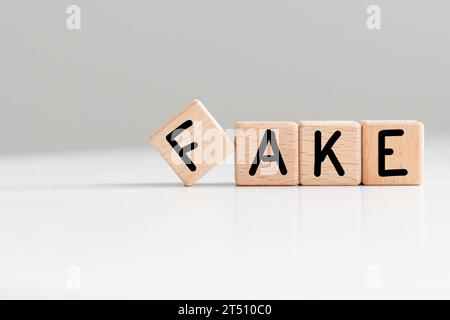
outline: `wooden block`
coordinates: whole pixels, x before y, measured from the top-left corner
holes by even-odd
[[[164,158],[183,182],[187,186],[191,186],[200,178],[210,170],[224,160],[233,150],[233,144],[227,136],[225,132],[216,121],[202,103],[198,100],[194,100],[191,104],[174,117],[151,137],[151,142]]]
[[[292,122],[281,122],[269,121],[267,122],[238,122],[235,126],[235,179],[237,185],[298,185],[298,127],[296,123]]]
[[[303,121],[299,123],[299,144],[300,154],[299,158],[300,184],[305,185],[358,185],[361,181],[361,127],[359,123],[352,121]]]
[[[362,133],[363,141],[362,145],[363,153],[363,184],[370,185],[418,185],[422,183],[423,175],[424,139],[424,128],[423,124],[417,121],[362,121]]]

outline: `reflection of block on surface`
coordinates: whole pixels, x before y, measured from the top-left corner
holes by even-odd
[[[297,236],[297,229],[298,207],[297,194],[298,188],[254,187],[256,188],[235,188],[235,248],[247,252],[262,255],[266,258],[274,255],[290,253],[296,248]]]
[[[424,129],[423,124],[417,121],[402,121],[362,121],[362,139],[363,175],[362,180],[364,185],[418,185],[422,183],[423,175],[424,141]]]
[[[222,256],[228,252],[232,235],[234,202],[232,185],[228,187],[199,186],[195,188],[177,188],[169,187],[165,190],[171,191],[172,201],[166,199],[165,211],[162,218],[151,232],[156,234],[155,239],[159,239],[158,249],[167,253],[168,259],[176,261],[182,256],[186,264],[189,255],[193,260],[200,259],[209,259],[215,256]]]
[[[194,100],[191,104],[174,117],[152,136],[151,142],[169,164],[185,185],[192,185],[200,178],[210,170],[224,160],[229,153],[233,151],[233,145],[226,135],[224,131],[200,101]]]
[[[302,247],[309,250],[313,250],[317,247],[330,249],[339,248],[344,250],[349,249],[353,250],[360,248],[361,224],[361,187],[329,187],[325,186],[315,187],[304,186],[299,188],[300,235]]]
[[[423,216],[424,202],[423,188],[411,186],[409,187],[379,186],[381,187],[365,187],[361,188],[363,197],[363,235],[364,243],[370,247],[378,247],[388,249],[417,247],[422,243],[424,218]]]
[[[271,121],[267,122],[238,122],[235,126],[235,179],[237,185],[298,185],[298,128],[297,124],[293,122]]]
[[[359,185],[361,181],[361,127],[359,123],[352,121],[302,121],[299,125],[299,135],[300,153],[299,157],[300,165],[300,184],[305,185]]]

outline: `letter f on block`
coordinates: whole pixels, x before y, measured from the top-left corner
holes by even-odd
[[[166,136],[166,140],[180,157],[189,169],[190,171],[195,172],[196,170],[196,166],[192,161],[187,155],[187,153],[193,150],[198,147],[198,142],[193,142],[188,145],[181,147],[175,139],[180,134],[185,130],[189,128],[193,125],[193,120],[187,120],[171,132]]]

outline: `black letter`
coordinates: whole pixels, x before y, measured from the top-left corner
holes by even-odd
[[[179,134],[193,125],[192,120],[187,120],[174,130],[166,136],[166,140],[179,155],[186,165],[192,172],[196,171],[196,166],[192,162],[192,160],[185,154],[191,151],[198,147],[198,142],[193,142],[189,145],[183,147],[182,149],[175,139]]]
[[[273,133],[269,128],[265,133],[260,145],[258,151],[249,171],[249,175],[253,176],[255,175],[261,161],[270,162],[274,161],[278,163],[279,169],[282,175],[287,175],[287,170],[281,154],[279,150],[275,135]],[[269,143],[270,143],[273,151],[273,155],[264,155],[264,151]]]
[[[405,169],[394,169],[386,170],[385,165],[386,165],[385,160],[385,155],[393,155],[394,151],[393,149],[385,147],[385,138],[388,136],[403,136],[404,132],[402,129],[394,129],[390,130],[383,130],[379,131],[378,136],[378,170],[379,176],[383,177],[394,176],[406,176],[409,172]]]
[[[321,174],[321,164],[328,155],[337,172],[341,176],[345,175],[345,172],[335,154],[332,148],[334,144],[338,139],[341,135],[341,131],[336,131],[326,143],[323,149],[321,149],[322,142],[321,141],[321,132],[316,130],[315,135],[315,152],[314,171],[314,175],[318,178]]]

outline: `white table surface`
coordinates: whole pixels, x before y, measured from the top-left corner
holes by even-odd
[[[426,180],[422,187],[302,187],[235,187],[232,163],[224,164],[214,169],[194,187],[185,188],[161,157],[149,147],[144,149],[70,152],[0,156],[0,298],[104,298],[203,299],[384,298],[450,298],[450,211],[448,207],[450,192],[450,145],[438,137],[426,139]]]

